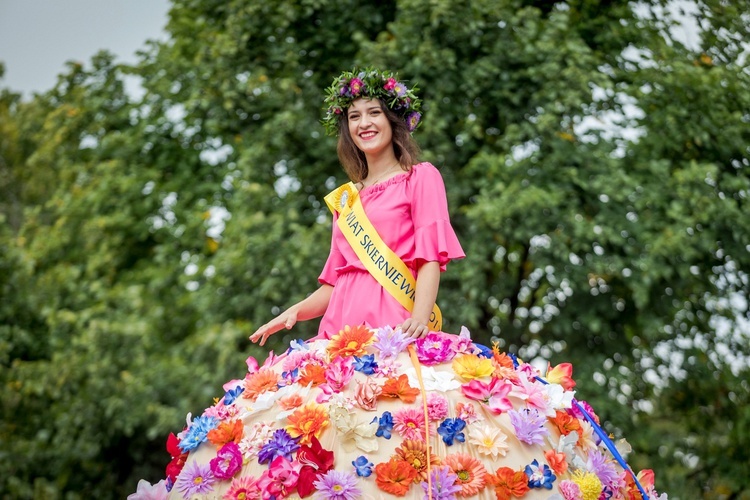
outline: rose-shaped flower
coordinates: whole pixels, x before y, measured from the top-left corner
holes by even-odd
[[[368,378],[364,383],[357,381],[357,388],[355,392],[355,399],[357,406],[366,411],[375,411],[377,407],[377,400],[382,392],[382,388],[372,379]]]

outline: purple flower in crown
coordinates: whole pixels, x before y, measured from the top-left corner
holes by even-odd
[[[416,129],[419,123],[421,118],[421,114],[417,111],[410,113],[406,116],[406,123],[409,131],[412,132]]]
[[[350,96],[350,90],[348,85],[343,85],[345,86],[340,87],[339,91],[339,95],[342,96]]]
[[[349,89],[352,96],[358,96],[363,88],[365,83],[359,78],[353,78],[349,83]]]
[[[399,82],[396,82],[392,90],[396,93],[397,96],[401,97],[405,95],[407,91],[407,89],[405,85]]]

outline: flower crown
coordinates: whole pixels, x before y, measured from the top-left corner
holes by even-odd
[[[382,99],[389,108],[403,118],[411,133],[419,126],[421,117],[421,102],[416,95],[417,87],[408,88],[403,82],[399,82],[395,73],[369,68],[359,71],[355,67],[353,71],[343,73],[333,81],[332,85],[326,90],[326,97],[324,102],[327,106],[326,116],[322,121],[328,135],[334,136],[338,134],[340,118],[353,101],[359,98]]]

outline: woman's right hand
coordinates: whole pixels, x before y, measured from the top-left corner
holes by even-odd
[[[269,322],[259,328],[249,337],[249,341],[256,342],[260,339],[259,345],[263,346],[269,337],[284,328],[288,330],[292,328],[297,323],[297,311],[290,308]]]

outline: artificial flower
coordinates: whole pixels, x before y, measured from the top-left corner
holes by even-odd
[[[264,499],[266,494],[274,498],[284,498],[294,491],[299,480],[299,474],[297,468],[285,457],[279,454],[271,463],[269,469],[263,472],[258,482],[259,489],[264,492]]]
[[[296,452],[299,447],[299,438],[294,438],[284,429],[277,429],[273,434],[271,439],[265,444],[261,448],[258,453],[258,461],[261,465],[270,462],[281,456],[285,457],[290,462],[292,453]]]
[[[525,377],[522,377],[513,382],[513,389],[510,394],[511,397],[517,398],[525,402],[527,407],[535,408],[548,417],[555,417],[555,411],[549,407],[548,400],[546,396],[545,387],[542,383],[536,381],[530,380]]]
[[[244,381],[244,391],[242,395],[243,398],[255,401],[259,395],[267,391],[278,391],[279,375],[269,368],[263,368],[255,373],[247,375]]]
[[[416,396],[420,394],[420,390],[414,388],[409,384],[409,380],[406,374],[401,374],[397,379],[391,378],[386,381],[383,387],[380,397],[383,398],[398,398],[404,403],[410,404],[415,402]]]
[[[325,386],[334,392],[341,392],[346,388],[354,373],[353,363],[351,358],[338,358],[328,364],[325,371],[325,375],[326,381]]]
[[[493,374],[496,378],[507,380],[515,380],[518,378],[512,358],[506,353],[500,351],[498,345],[494,342],[492,349],[492,359],[495,370]]]
[[[234,420],[220,423],[217,427],[208,432],[207,439],[213,444],[218,447],[230,442],[238,443],[242,440],[244,432],[244,426],[241,420]]]
[[[516,435],[519,440],[527,444],[538,444],[540,445],[544,443],[544,437],[549,436],[549,430],[543,425],[547,420],[545,416],[535,409],[522,409],[520,410],[512,410],[508,412],[512,424]]]
[[[509,382],[494,378],[488,383],[475,379],[461,386],[461,391],[467,398],[479,401],[488,406],[493,413],[499,414],[509,410],[513,407],[507,396],[513,388],[513,385]]]
[[[215,477],[222,480],[229,479],[236,475],[241,470],[243,463],[243,458],[242,453],[236,443],[230,441],[222,446],[217,453],[216,457],[212,459],[209,463],[210,468]]]
[[[317,438],[312,437],[310,445],[301,446],[297,452],[297,462],[302,466],[299,469],[299,479],[297,487],[297,491],[302,498],[311,495],[315,488],[313,484],[321,475],[326,473],[333,468],[334,458],[334,453],[323,448]]]
[[[300,370],[299,384],[304,386],[311,385],[315,387],[326,382],[325,374],[326,370],[325,366],[318,364],[309,364]]]
[[[570,480],[563,480],[559,485],[559,490],[562,495],[564,500],[582,500],[582,494],[581,490],[578,485],[574,482]]]
[[[472,426],[469,432],[469,443],[475,445],[479,453],[485,455],[491,455],[493,459],[499,456],[505,456],[509,448],[507,441],[507,435],[499,428],[483,424]]]
[[[452,367],[455,373],[462,379],[466,381],[470,381],[479,378],[491,376],[494,371],[493,363],[490,359],[478,357],[472,354],[466,354],[455,357],[452,363]]]
[[[318,500],[355,500],[361,498],[362,492],[357,486],[357,477],[350,473],[331,470],[324,475],[318,478],[314,483],[315,488],[318,490],[313,497]]]
[[[403,460],[397,457],[393,457],[387,462],[377,464],[375,467],[376,485],[383,491],[398,496],[404,496],[419,473],[409,464]]]
[[[249,427],[239,445],[240,451],[242,452],[244,460],[249,460],[258,455],[259,452],[262,448],[273,436],[275,430],[272,425],[265,422],[257,422]]]
[[[467,424],[471,424],[484,419],[481,416],[477,415],[476,410],[473,404],[469,403],[458,402],[456,405],[456,413],[457,417],[463,419]]]
[[[655,477],[653,470],[645,469],[639,472],[636,477],[638,481],[647,493],[651,491],[654,491]],[[642,496],[634,480],[630,474],[625,474],[627,500],[641,500]]]
[[[167,500],[168,492],[166,488],[166,481],[163,479],[153,485],[151,485],[148,481],[141,479],[138,483],[136,492],[127,496],[127,500]]]
[[[441,423],[437,430],[438,434],[441,436],[444,443],[449,446],[453,445],[454,441],[463,442],[465,441],[465,436],[463,431],[467,424],[462,420],[458,418],[448,418]]]
[[[598,425],[600,425],[600,421],[593,409],[586,401],[582,401],[574,400],[574,404],[572,406],[568,411],[574,416],[579,419],[588,421],[586,414]]]
[[[244,391],[244,387],[238,385],[232,389],[227,390],[224,396],[223,401],[223,405],[232,405],[235,401],[238,396]]]
[[[469,330],[464,326],[462,326],[458,335],[452,335],[450,338],[453,352],[457,354],[476,354],[482,351],[472,342]]]
[[[376,433],[376,437],[382,437],[386,439],[391,439],[391,432],[394,426],[394,421],[392,415],[389,411],[385,411],[381,417],[373,419],[373,423],[377,422],[378,427]]]
[[[336,404],[331,404],[329,412],[330,420],[339,433],[338,439],[343,447],[346,451],[353,451],[355,447],[367,453],[375,451],[378,449],[376,434],[378,427],[374,420],[369,423],[362,422],[358,420],[356,414],[344,405]]]
[[[560,433],[564,435],[570,434],[571,432],[580,431],[581,427],[581,424],[579,420],[573,416],[563,411],[557,411],[555,417],[549,420],[554,423]]]
[[[188,451],[183,451],[180,446],[180,442],[176,436],[171,432],[167,440],[167,450],[172,459],[166,468],[166,477],[173,482],[179,474],[184,466],[189,455]]]
[[[573,365],[569,363],[562,363],[555,366],[554,369],[549,363],[545,378],[550,384],[559,384],[566,390],[570,390],[577,384],[572,378]]]
[[[618,481],[619,475],[615,466],[615,461],[611,459],[607,458],[607,456],[598,450],[593,450],[588,453],[586,468],[589,471],[595,473],[602,483],[603,487],[613,489],[615,488]]]
[[[443,464],[449,467],[457,477],[456,484],[460,486],[461,490],[458,494],[459,496],[468,497],[475,495],[484,489],[486,481],[484,476],[488,473],[481,462],[468,454],[460,453],[445,456],[443,460]]]
[[[431,392],[427,396],[427,400],[428,418],[432,421],[436,421],[445,418],[448,413],[448,400],[444,397],[436,393]]]
[[[544,453],[545,458],[553,471],[558,475],[563,475],[568,469],[568,465],[565,453],[559,453],[552,449],[547,449]]]
[[[456,484],[457,477],[449,467],[442,466],[433,468],[430,475],[431,482],[421,481],[421,486],[425,494],[426,498],[430,498],[434,500],[456,500],[456,494],[461,491],[461,486]]]
[[[427,446],[424,441],[414,440],[404,440],[398,448],[396,448],[394,456],[404,461],[417,471],[417,475],[413,481],[416,483],[427,479],[428,450],[429,448],[429,461],[431,468],[440,464],[440,458],[432,452],[432,448]]]
[[[324,406],[314,403],[310,403],[305,406],[298,409],[288,417],[289,424],[286,429],[290,436],[300,438],[299,443],[302,445],[310,444],[310,440],[312,436],[319,438],[323,429],[330,424],[328,412]]]
[[[598,438],[595,433],[594,429],[592,425],[585,421],[580,422],[581,427],[578,438],[577,445],[585,452],[592,451],[597,449]]]
[[[416,350],[419,361],[423,364],[429,366],[442,363],[451,359],[455,354],[451,349],[451,339],[444,334],[435,332],[431,332],[416,341]]]
[[[357,388],[355,392],[355,399],[357,406],[366,411],[375,411],[377,407],[377,400],[382,392],[382,388],[370,377],[363,382],[357,381]]]
[[[192,451],[202,443],[206,441],[208,433],[212,430],[219,424],[219,420],[214,417],[198,417],[193,421],[185,434],[179,443],[180,449],[184,452]]]
[[[396,358],[380,358],[378,362],[378,367],[376,373],[379,377],[390,378],[395,376],[401,371],[402,365],[396,361]]]
[[[511,496],[521,497],[529,491],[528,481],[528,477],[523,470],[514,470],[508,467],[499,467],[494,474],[487,474],[486,479],[488,484],[494,486],[497,500],[510,500]]]
[[[598,477],[594,473],[581,470],[576,470],[573,474],[572,480],[579,488],[581,492],[580,500],[599,500],[599,497],[603,489],[602,484]]]
[[[353,366],[354,370],[362,373],[366,375],[373,375],[376,371],[378,367],[378,363],[373,359],[375,358],[374,354],[368,354],[361,357],[354,356],[354,361]]]
[[[422,366],[420,371],[425,391],[446,392],[457,389],[461,386],[461,383],[457,380],[452,372],[448,371],[438,371],[431,367],[427,366]],[[419,378],[414,368],[410,368],[404,371],[412,387],[419,387]]]
[[[175,482],[175,487],[183,496],[183,498],[189,498],[194,495],[199,494],[206,494],[214,491],[212,486],[215,482],[214,476],[210,469],[208,464],[203,464],[193,461],[185,466]]]
[[[372,473],[372,469],[374,464],[368,460],[366,456],[359,456],[351,463],[354,467],[357,475],[361,477],[369,477]]]
[[[229,488],[222,498],[224,500],[261,500],[261,493],[258,484],[258,480],[252,476],[242,476],[234,479]]]
[[[366,348],[374,342],[373,332],[364,325],[354,327],[346,326],[330,339],[327,349],[331,359],[339,357],[361,356],[366,353]]]
[[[278,405],[281,409],[286,411],[293,410],[301,406],[304,401],[301,395],[297,393],[294,393],[287,396],[282,397],[278,399]]]
[[[538,461],[535,458],[530,464],[525,467],[524,471],[528,478],[528,486],[531,488],[543,489],[551,490],[556,477],[552,472],[548,465],[544,464],[540,465]]]
[[[401,436],[405,439],[414,440],[425,440],[425,426],[424,413],[422,409],[405,407],[395,412],[393,416],[393,429]],[[434,429],[430,427],[430,435],[434,434]]]
[[[405,350],[407,346],[416,340],[407,336],[399,329],[394,329],[390,327],[386,327],[376,330],[376,341],[371,345],[378,353],[381,359],[395,358],[401,352]]]

